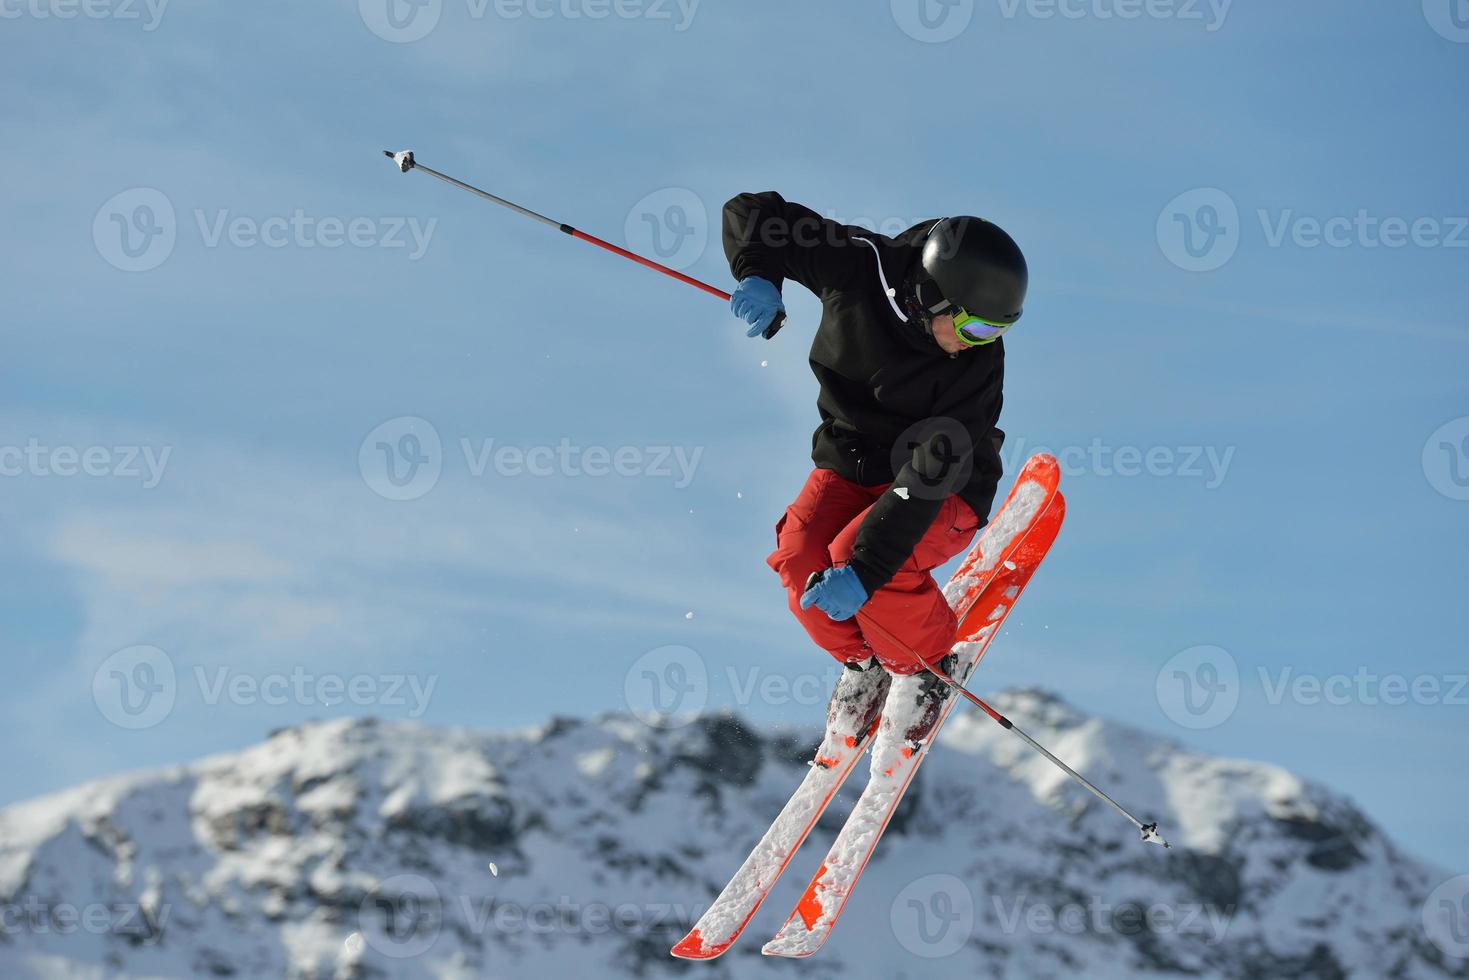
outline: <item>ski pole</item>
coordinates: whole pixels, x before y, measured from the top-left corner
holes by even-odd
[[[1140,831],[1142,841],[1159,844],[1166,848],[1172,847],[1157,831],[1157,823],[1144,824],[1104,792],[1057,757],[1006,717],[967,689],[939,667],[925,662],[919,654],[869,617],[863,620],[863,630],[872,625],[889,641],[902,649],[924,668],[980,709],[1005,729],[1013,733],[1102,801],[1106,803],[1127,819]]]
[[[579,240],[592,244],[724,300],[728,302],[732,298],[730,293],[626,249],[476,187],[417,162],[412,150],[396,152],[384,150],[385,155],[394,160],[401,172],[407,173],[411,170],[419,170],[441,180],[522,215],[554,228]],[[767,339],[771,338],[785,325],[786,315],[781,311],[761,335]]]

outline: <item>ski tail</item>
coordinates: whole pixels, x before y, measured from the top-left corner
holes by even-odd
[[[817,750],[803,781],[723,891],[686,936],[671,949],[672,956],[684,959],[707,960],[716,958],[729,949],[748,924],[779,877],[867,749],[882,719],[876,718],[860,739],[829,731]]]

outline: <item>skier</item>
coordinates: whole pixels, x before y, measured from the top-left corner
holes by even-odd
[[[819,296],[824,311],[810,350],[810,365],[820,384],[818,408],[822,420],[813,437],[814,470],[776,525],[776,548],[767,561],[788,591],[789,607],[815,642],[847,667],[832,697],[828,717],[859,738],[892,697],[921,707],[906,737],[914,743],[926,738],[949,691],[923,664],[952,671],[956,618],[930,572],[967,548],[988,517],[1002,469],[999,457],[1005,332],[1021,317],[1028,278],[1025,259],[1013,239],[995,224],[973,216],[929,220],[891,238],[830,220],[773,192],[739,194],[724,205],[724,248],[737,284],[730,306],[757,337],[784,311],[782,287],[790,278]]]
[[[923,758],[950,693],[938,675],[963,684],[952,648],[957,620],[929,572],[967,547],[988,517],[999,480],[1004,333],[1020,318],[1029,274],[1015,241],[993,224],[973,216],[926,221],[891,239],[828,220],[773,193],[739,195],[725,205],[724,244],[738,287],[733,294],[425,166],[408,150],[384,152],[404,174],[416,169],[577,238],[729,301],[754,335],[774,336],[785,319],[781,288],[791,278],[818,294],[825,310],[810,352],[822,422],[813,439],[814,472],[776,526],[777,547],[768,560],[788,590],[791,609],[818,643],[846,665],[829,706],[827,728],[801,784],[719,896],[671,953],[680,958],[707,960],[722,955],[735,942],[859,760],[873,731],[871,777],[823,863],[779,933],[761,951],[770,956],[811,956],[825,941]],[[958,578],[954,595],[967,624],[977,614],[985,623],[965,646],[964,672],[976,665],[1059,532],[1065,511],[1055,458],[1039,453],[1024,466],[985,544],[987,560]],[[975,695],[962,692],[995,721],[1133,823],[1146,842],[1169,846],[1152,823],[1146,825]]]

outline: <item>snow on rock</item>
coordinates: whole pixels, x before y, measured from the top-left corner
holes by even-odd
[[[0,977],[165,977],[416,978],[688,975],[667,951],[708,906],[807,771],[817,731],[755,730],[733,715],[709,715],[681,728],[654,729],[625,714],[586,720],[559,718],[529,732],[491,733],[349,719],[284,730],[252,748],[153,773],[111,778],[0,811]],[[1273,766],[1206,756],[1140,731],[1090,716],[1040,690],[1001,694],[995,706],[1146,819],[1157,818],[1174,850],[1145,846],[1123,819],[1059,775],[987,718],[959,709],[948,721],[824,949],[800,968],[824,977],[1151,978],[1466,978],[1469,966],[1430,943],[1422,928],[1423,901],[1449,874],[1409,858],[1346,799]],[[790,911],[864,776],[855,776],[734,949],[702,972],[721,979],[770,974],[758,950]]]

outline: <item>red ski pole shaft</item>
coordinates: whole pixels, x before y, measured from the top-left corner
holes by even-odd
[[[725,291],[609,242],[569,226],[561,227],[573,237],[600,247],[649,268],[662,273],[726,301],[731,300],[731,294]]]
[[[419,170],[454,186],[560,231],[574,238],[599,247],[717,297],[727,302],[732,298],[730,293],[653,260],[578,229],[569,224],[551,218],[433,169],[418,162],[411,151],[392,152],[384,149],[385,155],[393,159],[403,173]],[[783,312],[778,314],[761,336],[771,339],[784,325],[786,318]]]

